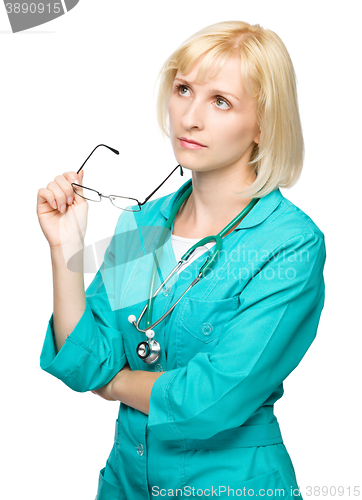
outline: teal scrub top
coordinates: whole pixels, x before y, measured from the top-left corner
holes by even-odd
[[[325,296],[323,270],[326,257],[324,235],[311,219],[276,189],[261,199],[222,242],[222,249],[208,274],[183,297],[169,316],[154,328],[155,338],[161,345],[161,357],[153,364],[146,364],[137,356],[136,345],[147,337],[128,322],[128,316],[132,314],[138,317],[147,302],[152,265],[162,230],[176,202],[192,183],[191,178],[174,193],[146,203],[140,212],[122,211],[100,267],[86,292],[86,307],[84,313],[58,353],[56,348],[51,315],[40,358],[40,367],[79,393],[104,387],[128,362],[132,370],[163,371],[152,387],[149,416],[120,402],[112,450],[98,478],[97,500],[148,499],[167,496],[234,496],[252,489],[255,496],[281,497],[275,490],[284,489],[283,498],[301,498],[293,465],[286,449],[274,411],[274,403],[283,396],[283,381],[298,365],[315,338]],[[197,275],[212,247],[168,283],[154,301],[153,322],[160,318],[186,289]],[[155,290],[177,264],[172,246],[171,237],[167,237],[162,250]],[[139,327],[144,328],[145,317]]]

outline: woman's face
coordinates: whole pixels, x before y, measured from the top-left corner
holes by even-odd
[[[240,58],[232,55],[227,59],[222,69],[216,77],[201,84],[192,84],[202,60],[203,55],[186,76],[177,71],[173,84],[173,88],[168,105],[170,125],[170,137],[177,162],[187,169],[198,171],[214,170],[226,167],[238,170],[247,164],[256,141],[260,141],[260,135],[255,108],[252,97],[248,94],[243,84],[240,69]],[[180,140],[180,138],[196,141],[204,146],[195,149],[195,145]]]

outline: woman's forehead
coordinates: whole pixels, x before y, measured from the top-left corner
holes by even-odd
[[[200,69],[201,69],[205,76],[204,81],[215,79],[222,73],[224,76],[228,73],[232,73],[234,77],[241,73],[241,63],[240,56],[233,54],[229,55],[225,60],[220,56],[214,59],[205,65],[204,60],[207,54],[205,53],[193,62],[191,68],[189,64],[180,64],[180,66],[177,70],[175,77],[185,78],[189,81],[195,80]],[[188,67],[188,71],[182,71],[183,67]]]

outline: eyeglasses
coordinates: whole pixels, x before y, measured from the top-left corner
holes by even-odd
[[[122,210],[137,212],[141,210],[141,206],[145,204],[153,195],[166,181],[179,166],[180,168],[180,175],[183,176],[183,170],[181,165],[177,165],[164,181],[142,202],[141,202],[134,198],[115,195],[105,195],[97,191],[75,183],[71,184],[75,193],[79,196],[89,201],[100,202],[104,198],[108,198],[114,206]],[[76,173],[78,174],[95,150],[100,146],[104,146],[113,152],[118,155],[120,152],[104,144],[99,144],[91,153]],[[133,204],[133,207],[128,206]],[[134,205],[135,201],[137,205]]]

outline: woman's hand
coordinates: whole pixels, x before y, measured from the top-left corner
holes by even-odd
[[[87,222],[88,203],[86,199],[76,195],[71,184],[76,183],[82,185],[83,175],[83,170],[78,174],[72,171],[56,176],[54,180],[48,184],[46,188],[39,188],[37,196],[37,214],[41,228],[49,244],[51,249],[79,247],[83,242],[86,230]],[[83,195],[83,189],[79,187],[79,193]]]
[[[104,399],[108,401],[116,401],[118,400],[115,396],[113,392],[114,383],[118,381],[123,377],[124,377],[125,373],[131,371],[131,370],[128,363],[126,363],[126,364],[113,378],[110,382],[103,387],[95,391],[90,391],[94,394],[98,395]]]
[[[117,400],[113,398],[111,394],[111,385],[113,378],[110,382],[103,387],[95,391],[91,391],[93,394],[98,395],[104,399],[108,401],[115,401]]]

